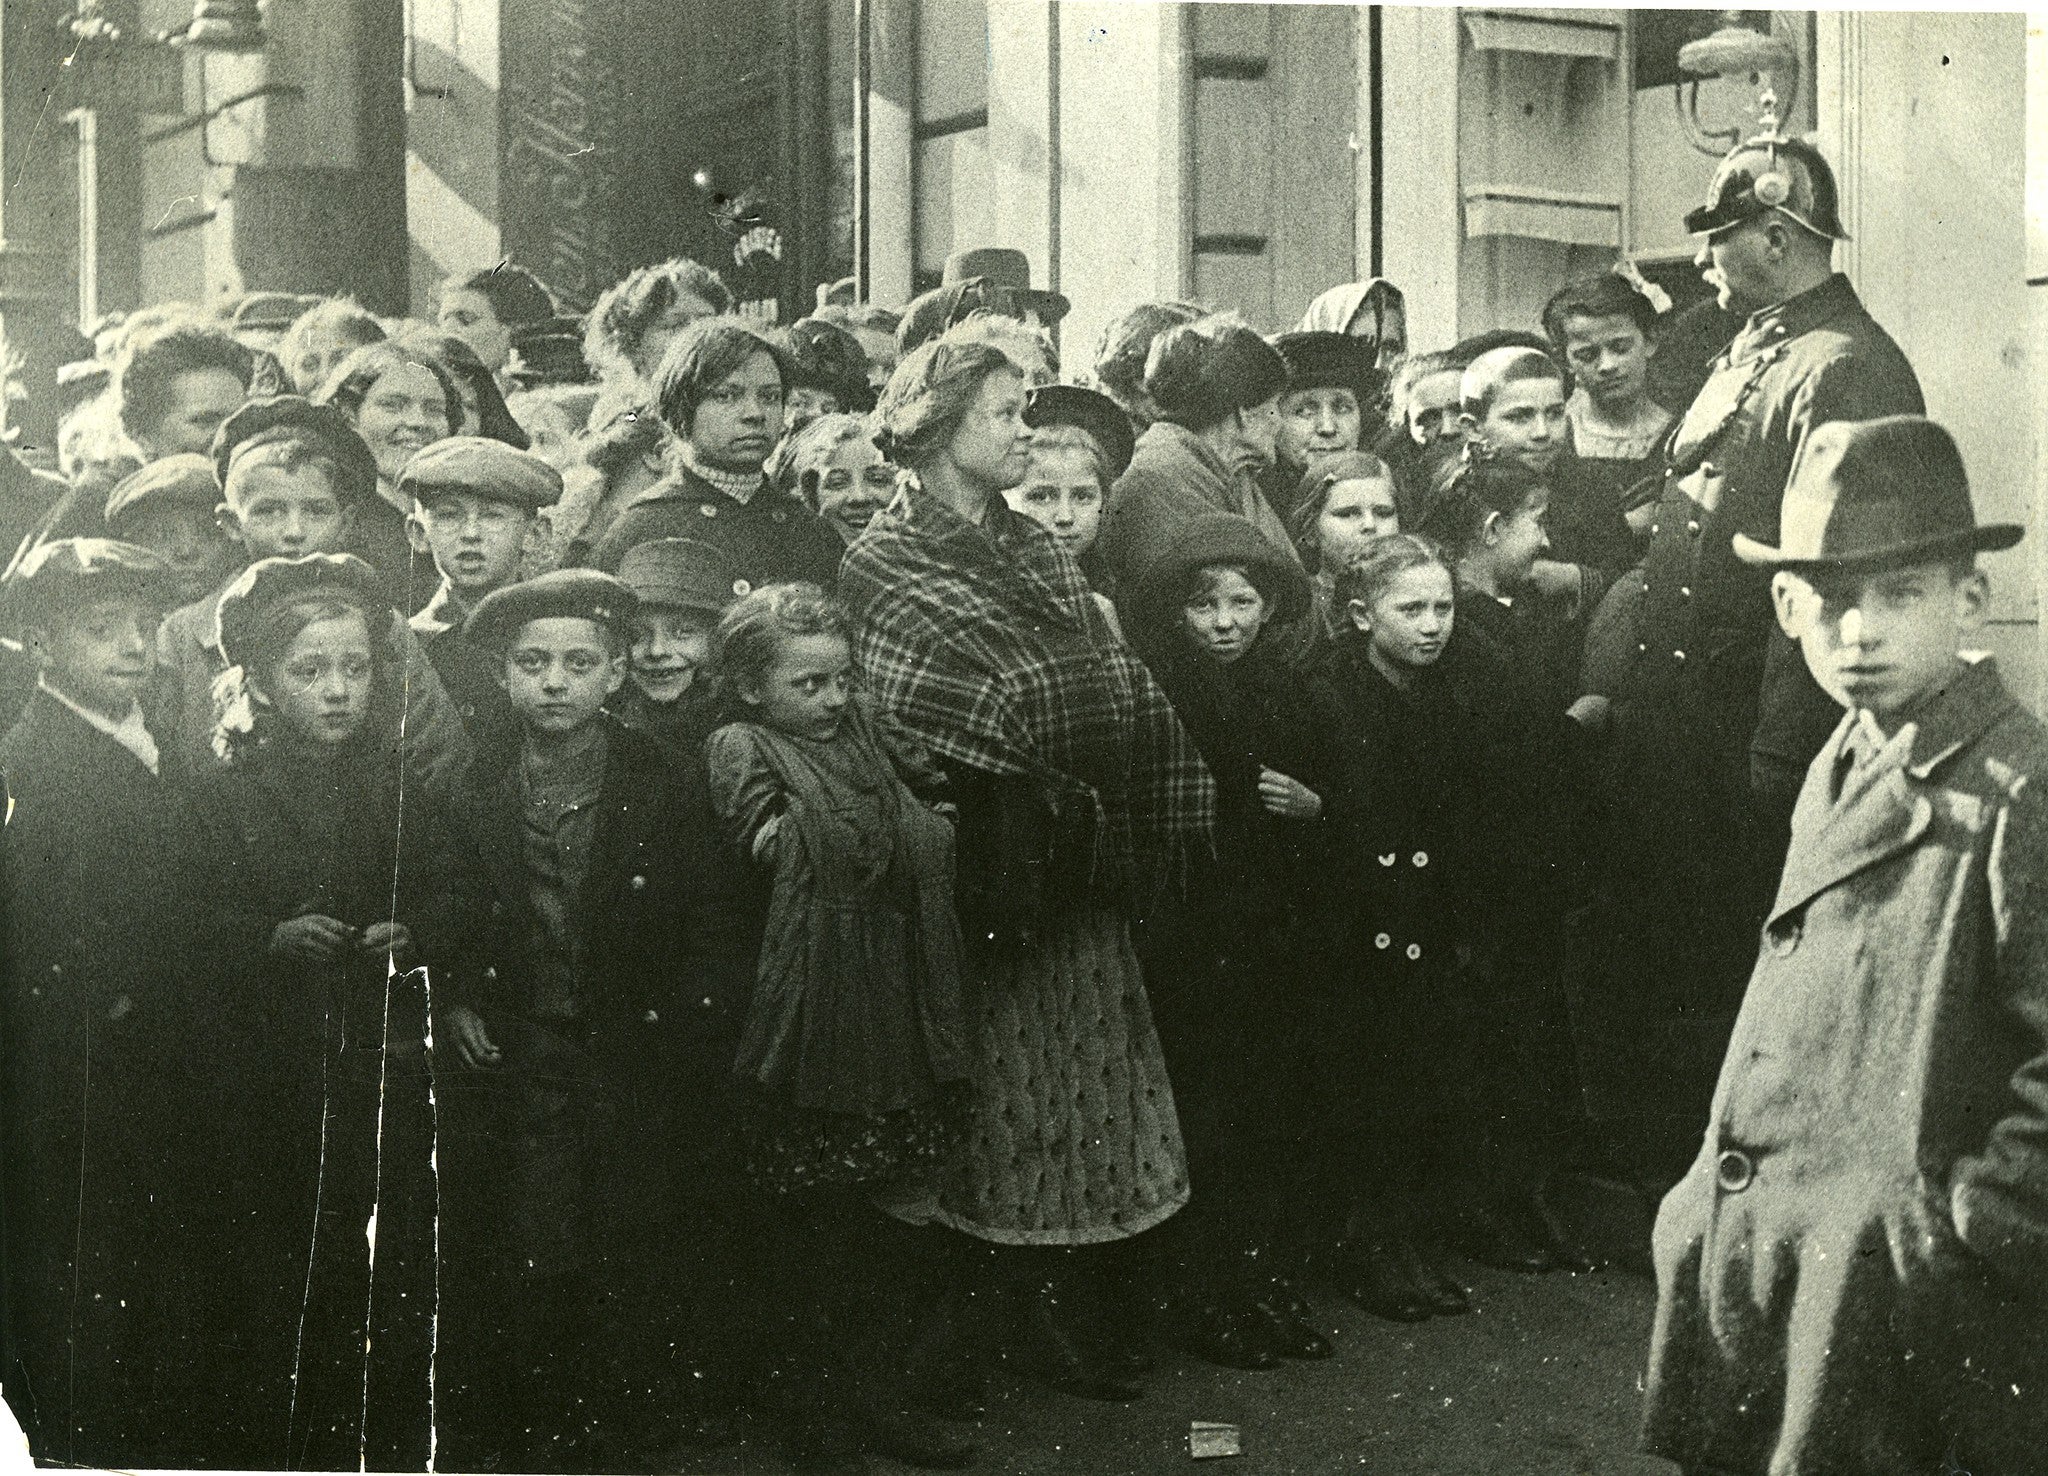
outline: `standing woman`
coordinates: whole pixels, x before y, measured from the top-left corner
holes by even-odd
[[[408,616],[424,606],[439,584],[430,560],[415,557],[404,528],[411,500],[399,490],[399,477],[412,456],[427,445],[461,432],[463,409],[459,387],[444,364],[422,348],[386,341],[350,352],[313,398],[342,410],[372,452],[378,471],[378,498],[358,507],[352,532],[352,550],[388,581],[394,597]]]
[[[419,1468],[428,1459],[441,1279],[428,1013],[433,989],[458,992],[475,936],[481,895],[437,805],[420,789],[405,792],[400,846],[400,625],[370,568],[349,555],[312,555],[255,563],[220,598],[217,639],[230,664],[216,743],[229,762],[199,779],[194,799],[203,833],[227,876],[220,912],[268,944],[248,986],[246,1015],[224,1043],[223,1074],[237,1083],[240,1109],[220,1132],[240,1145],[240,1172],[222,1187],[234,1209],[242,1309],[237,1365],[253,1450],[247,1462],[276,1469]]]
[[[941,1185],[936,1218],[988,1244],[1018,1248],[1079,1247],[1124,1241],[1169,1219],[1190,1193],[1173,1097],[1131,937],[1132,920],[1149,914],[1152,888],[1177,885],[1209,843],[1215,789],[1199,756],[1149,672],[1112,633],[1071,556],[1040,525],[1009,510],[1000,494],[1025,475],[1029,445],[1023,376],[993,347],[941,341],[912,352],[896,370],[876,412],[885,452],[908,472],[902,492],[847,552],[839,589],[856,625],[856,662],[878,709],[945,766],[960,805],[959,902],[970,954],[971,1105],[968,1129]],[[1048,1324],[1042,1300],[1034,1306],[1059,1386],[1093,1398],[1131,1398],[1139,1390],[1091,1366]],[[1068,1297],[1103,1311],[1109,1298],[1100,1279],[1092,1299],[1072,1274],[1090,1265],[1067,1266]],[[1061,1272],[1011,1254],[1012,1275],[1046,1284]]]

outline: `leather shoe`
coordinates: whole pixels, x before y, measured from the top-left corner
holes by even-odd
[[[1413,1282],[1395,1257],[1383,1245],[1356,1245],[1341,1251],[1334,1280],[1341,1293],[1367,1312],[1382,1319],[1402,1323],[1416,1323],[1429,1319],[1433,1308],[1421,1289]]]
[[[1267,1346],[1287,1358],[1310,1361],[1328,1359],[1335,1354],[1334,1342],[1313,1324],[1311,1311],[1291,1289],[1277,1286],[1256,1304],[1265,1321],[1265,1339]]]
[[[1265,1316],[1254,1309],[1248,1314],[1203,1301],[1183,1308],[1178,1319],[1178,1342],[1187,1351],[1208,1362],[1225,1367],[1249,1370],[1262,1370],[1277,1367],[1281,1360],[1278,1352],[1267,1345]]]
[[[1548,1246],[1500,1215],[1484,1209],[1467,1212],[1458,1239],[1459,1249],[1476,1263],[1519,1274],[1541,1274],[1555,1269],[1557,1264]]]
[[[867,1450],[920,1469],[943,1470],[962,1470],[972,1465],[980,1451],[975,1441],[938,1428],[930,1418],[906,1410],[876,1415],[869,1423],[864,1444]]]
[[[1403,1240],[1394,1252],[1409,1279],[1423,1295],[1433,1312],[1442,1315],[1459,1315],[1472,1311],[1471,1291],[1453,1276],[1425,1250],[1412,1241]]]

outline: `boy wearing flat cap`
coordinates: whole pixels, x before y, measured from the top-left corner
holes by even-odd
[[[518,724],[481,747],[466,806],[473,835],[494,876],[501,947],[494,995],[452,1014],[455,1051],[473,1069],[508,1072],[524,1125],[514,1150],[555,1137],[582,1145],[570,1161],[536,1159],[513,1175],[575,1211],[566,1233],[550,1241],[577,1254],[535,1252],[513,1305],[538,1440],[562,1439],[573,1420],[590,1442],[575,1458],[645,1462],[668,1451],[678,1433],[663,1427],[693,1390],[682,1359],[681,1256],[700,1252],[713,1232],[703,1223],[682,1224],[677,1195],[734,1134],[695,1105],[725,1099],[752,960],[728,967],[720,985],[692,961],[702,952],[703,915],[723,894],[717,843],[702,799],[694,806],[655,741],[604,712],[624,682],[637,598],[618,578],[588,570],[561,570],[500,589],[484,598],[466,621],[467,638],[492,654]],[[512,1205],[511,1223],[529,1225],[528,1206]]]
[[[103,512],[109,537],[146,548],[162,557],[171,568],[178,605],[192,602],[219,586],[231,573],[239,551],[220,526],[215,511],[220,495],[211,459],[197,454],[177,454],[152,462],[120,481],[108,492]]]
[[[752,591],[721,548],[694,540],[668,537],[643,543],[626,552],[617,575],[639,602],[632,620],[627,681],[610,707],[620,721],[654,739],[676,766],[701,765],[704,741],[725,718],[723,698],[710,668],[712,635],[725,608]]]
[[[213,686],[228,664],[215,638],[218,600],[243,569],[263,559],[347,552],[357,508],[375,495],[375,459],[340,411],[288,395],[246,404],[221,426],[212,457],[221,500],[216,512],[221,527],[241,550],[221,584],[166,616],[158,635],[157,662],[165,674],[153,701],[153,715],[165,739],[167,761],[176,773],[201,773],[220,761],[211,743],[216,721]],[[445,796],[451,795],[473,753],[469,735],[418,640],[401,620],[397,636],[405,668],[405,753],[413,775]]]
[[[531,543],[540,511],[558,502],[564,489],[561,473],[543,459],[489,438],[454,436],[428,446],[411,459],[399,478],[399,492],[412,503],[406,532],[415,553],[432,556],[441,580],[432,600],[409,621],[473,737],[479,737],[483,725],[512,721],[493,660],[464,637],[462,624],[484,597],[516,580],[521,559]]]
[[[209,983],[220,976],[206,923],[206,867],[186,805],[161,776],[157,744],[142,716],[158,625],[174,576],[154,553],[106,539],[63,539],[34,548],[4,582],[9,621],[41,669],[34,698],[0,746],[0,763],[12,801],[6,857],[5,1078],[13,1128],[7,1153],[8,1288],[16,1361],[0,1376],[36,1397],[19,1404],[38,1461],[93,1466],[187,1465],[204,1453],[181,1442],[207,1423],[206,1395],[183,1376],[194,1355],[181,1341],[201,1299],[191,1256],[202,1230]]]
[[[1648,1381],[1646,1447],[1694,1473],[2042,1471],[2042,1403],[2048,1371],[2048,805],[2048,730],[2009,696],[1990,657],[1972,650],[1986,620],[1988,589],[1974,554],[2015,544],[2017,525],[1976,525],[1962,462],[1947,432],[1921,417],[1903,416],[1817,427],[1788,491],[1777,545],[1736,536],[1737,557],[1770,571],[1777,619],[1844,716],[1808,771],[1794,816],[1791,845],[1694,1168],[1664,1201],[1655,1237],[1660,1296]]]

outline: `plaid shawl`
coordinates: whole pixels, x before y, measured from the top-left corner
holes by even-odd
[[[1077,564],[1045,531],[995,500],[980,530],[908,479],[892,504],[847,551],[837,591],[855,622],[857,664],[877,709],[935,754],[982,772],[1038,779],[1055,805],[1085,800],[1096,814],[1094,879],[1100,883],[1178,881],[1191,852],[1208,848],[1215,804],[1212,779],[1161,689],[1141,661],[1112,633]]]

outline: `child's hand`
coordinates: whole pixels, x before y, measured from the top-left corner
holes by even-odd
[[[458,1058],[464,1066],[473,1069],[489,1069],[502,1063],[502,1052],[490,1038],[482,1018],[468,1006],[455,1006],[443,1016],[455,1045]]]
[[[331,917],[310,913],[286,920],[275,927],[269,945],[270,953],[303,961],[322,963],[336,961],[357,939],[357,930]]]
[[[412,952],[414,944],[408,927],[400,921],[374,923],[362,933],[360,948],[369,953],[389,953],[401,967]]]
[[[1261,801],[1269,812],[1290,819],[1314,819],[1320,815],[1323,803],[1319,795],[1297,780],[1269,768],[1262,767],[1258,787]]]
[[[1597,694],[1588,694],[1577,699],[1567,710],[1567,717],[1594,732],[1605,732],[1610,718],[1610,702],[1607,697]]]

